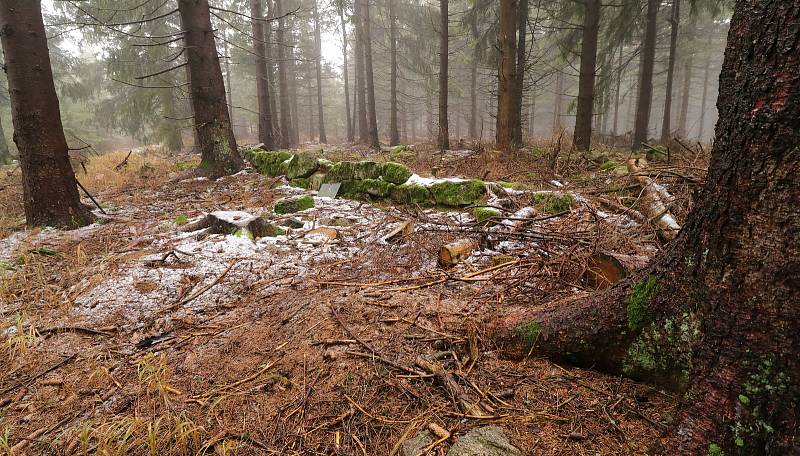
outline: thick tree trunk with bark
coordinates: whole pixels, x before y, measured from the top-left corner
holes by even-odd
[[[601,7],[600,0],[584,0],[584,20],[583,24],[580,69],[574,140],[575,147],[582,151],[588,151],[591,146],[592,127],[594,114],[595,82],[597,67],[597,54]]]
[[[327,137],[325,129],[323,96],[321,52],[321,34],[319,21],[318,0],[314,0],[314,16],[316,59],[316,71],[318,118],[319,142],[323,144],[327,143]]]
[[[264,144],[264,148],[270,150],[275,148],[274,129],[272,125],[272,116],[270,102],[271,97],[268,76],[268,72],[266,50],[266,40],[264,30],[262,0],[251,0],[250,8],[252,19],[253,45],[253,51],[255,55],[256,84],[257,88],[258,110],[258,137],[260,142]]]
[[[704,78],[701,101],[699,125],[698,140],[702,141],[705,134],[705,128],[706,112],[708,104],[708,96],[711,77],[711,56],[707,56],[705,61]],[[708,46],[710,48],[712,40],[711,36],[709,33]]]
[[[471,63],[470,84],[471,91],[470,94],[470,109],[469,132],[470,138],[474,140],[479,138],[478,125],[478,67],[479,61],[477,44],[475,44],[472,53]],[[476,41],[479,34],[477,24],[477,19],[474,15],[470,24],[471,38]]]
[[[661,143],[666,144],[671,140],[672,130],[671,124],[674,77],[677,56],[680,20],[680,0],[672,0],[672,9],[670,47],[668,63],[666,89],[665,101],[662,126]]]
[[[1,0],[0,5],[0,36],[5,56],[5,62],[14,128],[14,139],[17,144],[22,175],[24,209],[28,225],[76,228],[90,223],[93,218],[88,209],[81,203],[73,170],[69,161],[68,148],[61,121],[59,103],[55,89],[46,35],[41,12],[40,0]]]
[[[686,138],[687,130],[689,105],[691,94],[692,70],[694,54],[690,51],[685,61],[683,73],[683,84],[681,100],[681,108],[679,114],[677,136],[681,138]]]
[[[239,155],[227,107],[225,88],[216,47],[214,33],[211,25],[208,0],[179,0],[178,4],[184,35],[190,80],[192,104],[194,108],[194,120],[202,158],[201,167],[210,177],[218,177],[239,172],[245,164]]]
[[[398,72],[397,49],[397,20],[395,8],[395,0],[388,0],[389,9],[390,33],[390,107],[389,137],[390,135],[389,145],[392,146],[399,144],[400,140],[398,125],[398,109],[397,90]]]
[[[448,0],[440,0],[440,54],[439,77],[439,122],[438,143],[440,150],[446,150],[450,148],[449,139],[448,98],[449,87],[448,83],[449,75],[449,21]]]
[[[0,165],[6,165],[12,163],[12,158],[11,154],[5,135],[5,130],[3,126],[2,119],[0,119]]]
[[[345,14],[344,0],[338,0],[337,6],[342,30],[343,58],[343,76],[344,86],[345,108],[347,131],[347,141],[351,143],[355,140],[353,123],[351,113],[349,79],[348,52],[348,44]]]
[[[613,128],[612,134],[615,140],[615,142],[618,135],[619,117],[621,86],[623,70],[623,45],[619,45],[618,63],[618,67],[616,71],[615,101],[614,109]]]
[[[276,72],[272,49],[273,21],[268,21],[265,27],[265,52],[267,64],[267,78],[270,97],[269,101],[272,124],[272,133],[273,141],[276,145],[280,140],[280,131],[279,112],[277,108],[277,103],[278,93],[276,85]],[[266,4],[269,17],[274,17],[274,5],[272,0],[267,0]]]
[[[514,124],[516,69],[516,45],[515,36],[517,21],[516,22],[517,5],[515,0],[500,0],[498,6],[499,26],[498,30],[497,45],[499,53],[498,64],[498,94],[496,128],[496,139],[497,147],[502,150],[510,150],[513,144]]]
[[[363,37],[364,39],[363,43],[365,74],[365,79],[366,97],[368,110],[367,114],[368,142],[369,146],[375,149],[380,149],[380,144],[378,134],[376,106],[374,76],[372,53],[370,11],[369,0],[360,0],[362,4]]]
[[[518,0],[517,22],[518,38],[516,53],[516,57],[515,102],[513,125],[514,130],[513,135],[513,141],[515,145],[519,146],[523,144],[522,125],[523,117],[523,103],[525,88],[525,75],[527,63],[526,58],[526,54],[527,50],[526,45],[529,4],[529,0]]]
[[[636,150],[641,149],[648,140],[648,131],[652,106],[653,80],[657,32],[657,16],[660,0],[647,0],[647,7],[646,24],[641,55],[641,71],[639,79],[639,87],[632,148]]]
[[[275,12],[274,16],[278,18],[278,28],[276,32],[278,67],[278,80],[280,96],[280,147],[285,148],[292,147],[293,141],[291,107],[287,67],[285,31],[286,22],[283,16],[283,9],[282,0],[275,0],[274,4],[275,8]]]
[[[368,144],[369,136],[367,118],[366,90],[364,56],[364,42],[365,40],[361,15],[361,9],[360,5],[356,4],[355,26],[356,30],[355,58],[356,84],[355,94],[356,98],[355,105],[359,138],[359,142],[363,144]]]
[[[738,0],[731,24],[728,45],[720,79],[719,120],[708,179],[683,230],[662,256],[636,275],[597,295],[562,305],[553,305],[531,313],[510,316],[494,327],[496,340],[508,351],[525,354],[529,351],[657,383],[686,393],[673,442],[662,454],[788,455],[800,452],[800,356],[800,211],[796,208],[800,197],[800,72],[800,0]]]

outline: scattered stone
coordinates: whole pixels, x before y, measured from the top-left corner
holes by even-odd
[[[205,230],[205,234],[214,234],[233,235],[241,237],[246,237],[253,240],[265,237],[273,237],[285,234],[285,230],[271,223],[263,217],[253,215],[246,212],[236,211],[217,211],[209,214],[198,221],[185,226],[181,231],[190,232]]]
[[[289,218],[280,221],[278,225],[294,229],[299,229],[304,227],[305,225],[303,222],[295,218]]]
[[[454,207],[471,205],[477,203],[487,192],[484,182],[479,180],[472,180],[468,181],[443,181],[437,182],[430,186],[430,191],[433,196],[436,203],[448,206]]]
[[[326,173],[319,171],[312,175],[309,179],[309,190],[320,191],[321,188],[326,177]]]
[[[296,188],[302,188],[300,189],[310,190],[311,188],[311,183],[310,179],[306,178],[296,178],[291,180],[289,184],[289,185]]]
[[[319,168],[319,164],[318,159],[299,154],[297,154],[292,157],[287,166],[286,175],[288,179],[308,178],[314,174]]]
[[[390,198],[394,201],[401,204],[425,206],[430,206],[436,204],[431,193],[428,188],[418,184],[404,184],[394,187],[390,192]]]
[[[305,195],[306,196],[286,198],[279,200],[274,207],[274,212],[280,215],[300,212],[314,207],[314,201],[311,196]]]
[[[463,436],[447,451],[447,456],[522,456],[522,452],[511,444],[505,436],[501,428],[494,426],[487,426],[474,429]]]
[[[501,211],[495,208],[491,207],[477,207],[473,209],[473,215],[477,223],[489,222],[501,216]]]
[[[336,216],[336,217],[321,219],[319,222],[320,224],[325,226],[340,227],[346,227],[351,226],[354,222],[350,219],[346,217],[340,217]]]

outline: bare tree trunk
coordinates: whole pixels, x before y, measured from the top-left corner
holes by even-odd
[[[677,57],[680,19],[680,0],[672,0],[671,34],[670,43],[670,50],[667,74],[666,90],[664,112],[662,126],[661,142],[665,144],[669,142],[672,133],[671,126],[673,91],[675,67]]]
[[[440,55],[439,78],[439,128],[438,143],[440,150],[446,150],[450,148],[449,133],[448,105],[449,53],[449,21],[448,0],[440,0],[440,13],[441,17],[440,26]]]
[[[272,30],[272,21],[266,23],[265,30],[265,52],[267,67],[267,75],[268,87],[270,95],[269,102],[270,115],[271,119],[273,144],[277,145],[281,138],[280,127],[279,112],[277,106],[278,91],[276,84],[276,71],[273,57],[271,40],[273,35]],[[268,15],[272,18],[274,11],[274,5],[272,0],[266,0]]]
[[[370,14],[370,6],[368,0],[360,0],[362,4],[363,31],[364,39],[363,44],[367,99],[368,113],[367,111],[368,142],[369,146],[375,149],[380,149],[380,144],[378,135],[375,91],[373,65],[372,56],[371,31]]]
[[[577,103],[576,120],[574,135],[574,143],[578,150],[587,151],[591,148],[592,125],[594,112],[595,90],[595,82],[597,67],[597,54],[601,7],[600,0],[584,0],[584,16],[580,68],[579,87]]]
[[[318,118],[319,138],[319,142],[323,144],[327,143],[327,138],[325,130],[323,96],[322,74],[321,61],[321,34],[319,22],[318,0],[314,0],[314,18],[315,34],[316,56],[316,70],[317,92]]]
[[[10,150],[7,142],[3,125],[1,118],[0,120],[0,165],[4,165],[11,164],[13,158],[12,158]]]
[[[708,103],[708,95],[711,76],[711,56],[709,55],[706,59],[704,74],[704,79],[701,104],[699,124],[698,140],[702,141],[705,133],[705,122]],[[711,34],[709,34],[708,42],[709,48],[712,41]]]
[[[398,73],[397,50],[397,20],[395,8],[395,0],[388,0],[390,28],[390,67],[390,112],[389,133],[390,139],[389,144],[392,146],[399,144],[400,140],[398,128],[398,112],[397,89]]]
[[[687,134],[688,115],[691,92],[692,71],[694,52],[689,52],[684,65],[683,83],[683,87],[681,101],[681,109],[679,115],[677,136],[681,138],[685,138]]]
[[[542,354],[646,380],[685,392],[673,442],[666,444],[662,455],[795,455],[800,447],[800,411],[796,406],[800,391],[800,318],[800,245],[796,239],[800,222],[800,155],[796,154],[800,136],[800,71],[800,0],[738,0],[733,17],[720,82],[719,110],[720,114],[707,182],[690,214],[686,225],[664,254],[645,269],[613,287],[588,298],[503,321],[497,339],[506,349],[516,347],[523,354]],[[775,43],[783,43],[780,52],[775,52]]]
[[[535,135],[536,106],[537,95],[535,87],[534,87],[530,96],[530,103],[528,119],[528,137],[532,139]]]
[[[616,70],[616,77],[615,100],[614,112],[613,129],[613,135],[615,142],[619,132],[618,133],[619,118],[620,100],[622,76],[623,68],[622,69],[623,61],[623,45],[619,45],[618,67]]]
[[[265,148],[269,150],[274,149],[275,145],[274,133],[274,129],[272,125],[272,114],[270,104],[270,86],[268,76],[266,45],[266,40],[264,30],[262,0],[251,0],[250,8],[252,19],[253,45],[253,51],[255,55],[256,85],[257,89],[258,109],[258,138]]]
[[[562,102],[564,87],[564,75],[562,70],[558,70],[556,75],[555,90],[554,108],[553,131],[556,134],[560,134],[562,127],[562,118],[563,100]]]
[[[236,173],[243,168],[244,164],[239,154],[233,132],[226,101],[226,94],[215,41],[214,32],[211,25],[208,0],[179,0],[178,4],[184,35],[190,79],[195,127],[198,134],[202,159],[201,166],[210,176],[215,177]]]
[[[478,50],[476,43],[472,53],[471,64],[470,85],[471,89],[470,98],[471,104],[470,108],[469,135],[472,140],[478,139],[479,134],[478,129],[478,66],[479,62],[478,57]],[[478,37],[477,18],[474,17],[470,24],[471,38],[477,41]]]
[[[233,106],[233,94],[231,80],[230,54],[227,41],[223,41],[223,45],[225,64],[225,78],[227,102],[229,115],[231,126],[235,137],[235,128]],[[225,35],[224,31],[222,35]]]
[[[351,115],[349,84],[348,50],[348,43],[346,26],[344,0],[337,0],[338,11],[339,13],[342,31],[343,55],[343,70],[344,86],[346,123],[347,125],[347,141],[351,143],[354,142],[355,137],[353,123]]]
[[[355,7],[357,14],[354,16],[356,29],[355,64],[356,76],[356,100],[357,120],[359,135],[359,142],[363,144],[368,144],[369,140],[369,135],[367,117],[366,90],[364,55],[364,44],[365,40],[361,5],[357,2]]]
[[[274,17],[278,17],[278,28],[276,32],[276,40],[278,64],[278,80],[280,96],[280,119],[281,129],[280,148],[288,148],[292,146],[293,142],[292,123],[289,88],[287,72],[287,63],[285,32],[286,22],[283,16],[283,0],[274,0],[275,12]]]
[[[656,45],[657,23],[657,16],[660,0],[647,0],[647,15],[645,35],[643,41],[641,74],[639,80],[639,92],[632,148],[635,150],[641,149],[648,140],[648,134],[652,104],[653,86],[653,79]]]
[[[516,48],[515,36],[516,28],[516,0],[499,0],[499,24],[497,41],[499,53],[498,66],[498,92],[496,130],[496,139],[497,147],[502,150],[511,150],[514,139],[515,86],[516,82],[515,64]]]
[[[526,51],[527,25],[529,6],[528,0],[518,0],[517,22],[518,36],[518,41],[516,51],[516,62],[515,95],[514,99],[515,105],[513,124],[513,143],[518,146],[523,144],[522,128],[523,114],[523,107],[525,76],[527,62],[526,61]]]
[[[45,30],[39,0],[1,0],[0,5],[0,37],[5,55],[5,62],[14,128],[14,139],[18,147],[23,189],[23,201],[27,224],[33,226],[52,226],[74,228],[87,225],[93,218],[88,209],[81,203],[73,170],[69,161],[68,148],[61,121],[59,103],[55,89]]]

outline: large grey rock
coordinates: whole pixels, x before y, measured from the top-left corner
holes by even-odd
[[[494,426],[487,426],[472,430],[460,438],[447,452],[447,456],[522,456],[522,452],[511,444],[505,436],[501,428]]]
[[[428,430],[423,430],[414,437],[403,442],[402,447],[402,456],[417,456],[429,445],[435,441],[434,437]]]

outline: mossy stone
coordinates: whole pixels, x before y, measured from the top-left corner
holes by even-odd
[[[333,166],[334,164],[335,163],[327,159],[321,158],[317,160],[318,164],[318,171],[328,172]]]
[[[361,191],[371,196],[382,198],[386,198],[390,193],[395,184],[383,180],[371,179],[367,179],[360,181]]]
[[[303,222],[295,218],[289,218],[279,222],[280,227],[281,226],[297,229],[303,228],[305,225]]]
[[[412,175],[411,171],[404,165],[396,162],[388,162],[382,165],[381,178],[386,181],[397,185],[404,184]]]
[[[326,173],[319,171],[312,175],[309,179],[309,190],[319,191],[326,178]]]
[[[501,211],[495,208],[491,207],[475,207],[472,212],[476,222],[481,223],[487,222],[491,220],[501,216]]]
[[[393,187],[390,192],[390,198],[395,202],[401,204],[427,206],[432,206],[434,203],[433,197],[428,188],[418,184],[404,184]]]
[[[570,195],[553,192],[541,192],[534,195],[535,204],[537,209],[543,212],[554,215],[569,211],[575,199]]]
[[[288,167],[288,161],[292,158],[292,154],[287,151],[263,151],[261,152],[254,152],[252,155],[251,162],[255,168],[260,173],[274,177],[284,175]]]
[[[446,206],[455,207],[471,205],[477,203],[487,192],[486,187],[484,182],[479,180],[471,180],[469,181],[443,181],[435,183],[429,187],[436,203]]]
[[[299,197],[285,198],[277,202],[274,207],[274,212],[279,215],[300,212],[314,207],[314,199],[310,196],[306,195],[306,196]]]
[[[319,163],[317,159],[312,157],[296,154],[289,161],[287,168],[286,176],[290,179],[307,178],[314,174],[319,167]]]
[[[294,187],[308,190],[311,189],[311,182],[309,178],[295,178],[290,180],[290,186]]]

